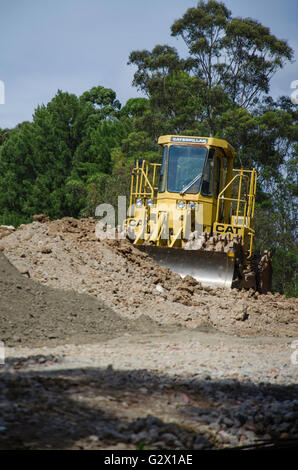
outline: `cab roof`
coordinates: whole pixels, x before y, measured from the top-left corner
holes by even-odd
[[[234,148],[225,140],[211,137],[190,136],[176,135],[164,135],[159,137],[158,144],[163,145],[171,144],[176,143],[181,144],[195,144],[193,143],[202,144],[206,144],[209,146],[213,146],[221,148],[224,150],[228,157],[233,157],[235,152]]]

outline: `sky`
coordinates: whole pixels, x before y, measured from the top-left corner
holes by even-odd
[[[135,68],[127,64],[129,55],[132,50],[152,49],[156,44],[168,44],[177,48],[181,56],[187,52],[182,40],[171,37],[170,28],[174,21],[182,16],[188,8],[196,6],[197,0],[0,0],[0,104],[1,102],[1,83],[5,88],[5,103],[0,105],[0,128],[10,128],[25,120],[31,120],[35,108],[41,104],[45,104],[54,97],[58,89],[79,95],[94,86],[103,86],[114,90],[123,106],[129,98],[142,96],[131,84]],[[281,39],[286,39],[295,52],[295,62],[286,66],[273,77],[270,94],[275,98],[281,95],[292,95],[291,82],[298,79],[298,9],[296,0],[223,0],[234,16],[248,17],[256,19],[269,28],[274,35]]]

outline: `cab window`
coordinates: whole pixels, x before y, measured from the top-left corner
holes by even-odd
[[[204,170],[201,190],[201,194],[205,196],[212,196],[213,188],[213,171],[214,161],[215,149],[211,148],[209,151],[208,157],[206,161]]]
[[[180,145],[175,146],[171,145],[169,153],[168,166],[168,172],[167,191],[177,193],[184,192],[187,194],[198,194],[201,183],[202,175],[207,153],[207,148],[202,146],[194,145]]]
[[[221,184],[221,161],[222,159],[220,157],[216,156],[215,161],[215,197],[217,198],[221,189],[220,182]]]
[[[167,166],[168,147],[169,146],[164,146],[163,148],[163,152],[162,165],[160,171],[159,188],[159,192],[163,192],[165,191],[166,181],[166,176],[167,170],[166,172]]]

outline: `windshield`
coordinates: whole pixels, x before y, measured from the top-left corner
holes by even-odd
[[[183,193],[194,194],[199,192],[201,181],[200,175],[202,174],[207,153],[207,148],[199,146],[182,146],[171,146],[169,153],[167,190],[170,192],[175,192],[179,193],[183,190]]]

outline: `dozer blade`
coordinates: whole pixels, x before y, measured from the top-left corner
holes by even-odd
[[[228,257],[226,253],[213,252],[200,250],[186,250],[179,248],[170,248],[156,247],[144,245],[134,245],[139,249],[147,253],[156,261],[159,266],[168,268],[182,277],[189,275],[196,279],[204,286],[231,288],[234,271],[234,261]]]

